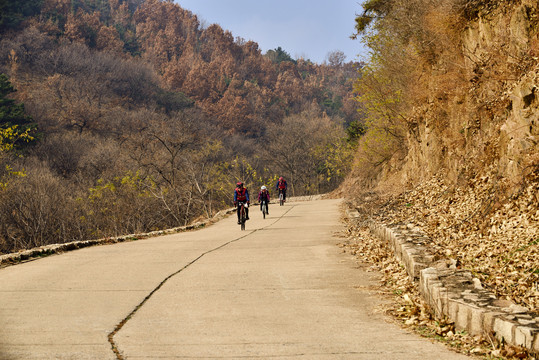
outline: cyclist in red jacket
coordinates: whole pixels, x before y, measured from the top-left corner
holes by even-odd
[[[242,202],[247,204],[248,205],[250,204],[249,194],[247,189],[243,186],[243,181],[242,183],[241,181],[237,183],[237,187],[234,192],[234,206],[237,207],[238,224],[240,224],[240,207],[238,206],[238,202]],[[249,216],[248,207],[247,205],[245,208],[246,212],[246,219],[249,220]]]
[[[280,177],[276,185],[276,190],[277,192],[281,192],[282,190],[283,196],[283,201],[287,200],[286,199],[287,182],[286,181],[283,177]]]

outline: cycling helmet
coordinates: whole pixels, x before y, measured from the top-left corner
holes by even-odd
[[[237,181],[237,186],[243,186],[243,182],[239,181],[238,183]]]
[[[266,190],[267,189],[266,186],[262,186],[261,189],[262,190]]]
[[[279,181],[283,181],[284,179],[285,178],[281,177],[280,176]]]

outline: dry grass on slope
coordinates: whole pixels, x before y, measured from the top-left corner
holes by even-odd
[[[424,337],[430,338],[443,343],[451,349],[478,359],[524,359],[535,360],[525,349],[502,344],[494,338],[476,336],[471,336],[465,332],[456,330],[453,323],[447,319],[435,319],[429,309],[420,296],[418,286],[409,280],[409,276],[404,268],[396,259],[389,248],[377,238],[373,236],[361,220],[357,219],[347,219],[347,233],[343,236],[347,239],[340,244],[344,252],[348,252],[357,257],[359,261],[370,265],[367,271],[376,271],[381,274],[380,286],[375,290],[388,300],[380,310],[395,319],[398,323]]]
[[[517,185],[508,183],[506,179],[498,178],[494,169],[481,176],[469,180],[467,186],[449,186],[439,177],[434,177],[410,190],[385,199],[370,196],[371,200],[354,201],[357,208],[371,219],[389,224],[394,223],[415,223],[431,240],[430,246],[440,258],[456,259],[459,267],[469,270],[500,298],[511,300],[534,311],[539,311],[539,168],[533,168],[526,180]]]
[[[414,224],[431,238],[430,246],[440,258],[455,259],[459,267],[469,270],[499,297],[511,300],[534,311],[539,311],[539,172],[536,167],[520,185],[510,184],[504,179],[497,178],[495,169],[484,175],[469,180],[466,186],[449,186],[439,177],[434,177],[412,189],[396,195],[382,194],[378,192],[356,194],[348,200],[348,205],[360,211],[360,219],[349,219],[347,239],[342,245],[343,249],[357,256],[360,261],[371,264],[373,270],[382,272],[382,291],[396,300],[386,311],[423,335],[439,339],[461,352],[495,358],[533,358],[522,349],[511,348],[498,343],[494,339],[471,337],[456,331],[450,322],[433,319],[426,309],[415,286],[409,282],[407,274],[394,258],[389,249],[370,234],[365,225],[370,220],[392,224],[397,223]]]
[[[439,178],[435,177],[415,188],[391,199],[374,214],[375,218],[386,223],[416,223],[431,239],[430,247],[442,258],[455,259],[460,267],[469,270],[482,281],[485,286],[493,290],[499,298],[511,300],[534,311],[539,311],[539,174],[535,174],[536,178],[530,177],[529,181],[516,188],[507,183],[504,179],[497,179],[493,171],[489,174],[472,179],[467,187],[450,188]],[[505,193],[510,193],[509,198],[502,198]]]

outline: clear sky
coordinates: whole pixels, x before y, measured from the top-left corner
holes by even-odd
[[[323,63],[328,53],[337,50],[343,51],[346,56],[346,62],[359,60],[358,55],[365,52],[359,40],[351,40],[350,35],[354,33],[355,15],[360,13],[362,9],[361,4],[362,0],[174,0],[183,8],[189,10],[198,16],[200,22],[208,26],[217,22],[223,29],[231,31],[234,37],[239,37],[257,42],[263,53],[270,49],[280,47],[296,59],[302,57],[317,63]]]

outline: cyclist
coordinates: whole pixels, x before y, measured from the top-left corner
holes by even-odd
[[[276,185],[276,191],[278,192],[282,191],[283,195],[283,203],[286,199],[286,196],[287,184],[286,180],[282,177],[280,177]]]
[[[266,205],[266,214],[270,215],[269,214],[269,210],[270,194],[266,187],[267,186],[263,186],[262,185],[261,190],[258,195],[258,199],[260,203],[260,208],[262,212],[262,207],[264,201]]]
[[[242,183],[241,181],[237,183],[237,187],[234,192],[234,206],[238,208],[237,209],[238,224],[241,224],[240,217],[240,206],[238,206],[238,202],[242,202],[247,204],[248,205],[250,204],[249,194],[247,189],[243,186],[243,181]],[[246,220],[249,220],[248,210],[248,206],[247,206],[245,207],[246,215]]]

